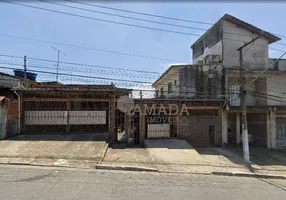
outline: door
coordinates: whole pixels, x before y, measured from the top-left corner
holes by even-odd
[[[209,132],[208,130],[209,134],[209,145],[211,146],[215,145],[215,129],[214,125],[209,125]]]

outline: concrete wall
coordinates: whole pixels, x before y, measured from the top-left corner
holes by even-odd
[[[217,146],[221,146],[222,144],[222,125],[221,116],[187,116],[186,118],[189,124],[185,125],[181,125],[180,127],[180,131],[179,138],[184,139],[189,142],[192,146],[197,147],[205,147],[209,146],[209,125],[214,125],[215,127],[215,145]]]
[[[257,36],[250,32],[231,23],[225,20],[223,23],[223,65],[228,68],[235,67],[239,66],[239,52],[236,50],[245,43]],[[250,69],[265,68],[268,63],[268,41],[264,38],[258,38],[255,42],[249,49],[247,45],[247,47],[243,50],[248,52],[244,56],[244,66]],[[236,33],[234,34],[228,34],[230,33]]]
[[[220,22],[219,22],[214,25],[201,37],[192,45],[193,55],[193,63],[196,64],[198,60],[202,60],[205,56],[210,54],[221,55],[222,53],[222,43],[220,42],[222,39],[222,27]]]
[[[194,59],[193,60],[193,64],[198,64],[198,61],[203,60],[204,60],[204,56],[205,57],[208,55],[218,55],[220,56],[220,60],[222,60],[222,41],[220,41],[214,45],[210,47],[206,47],[203,52],[204,53]]]
[[[212,65],[195,65],[188,67],[184,67],[180,69],[180,97],[187,98],[218,98],[222,91],[221,89],[222,87],[221,77],[222,75],[222,66],[219,64],[214,64]]]
[[[158,91],[158,95],[160,98],[161,94],[161,88],[163,88],[163,93],[166,98],[173,98],[177,96],[179,96],[179,74],[174,72],[170,72],[170,74],[168,74],[158,82],[159,83],[155,85],[157,86],[153,88]],[[170,93],[168,93],[168,83],[169,83],[172,82],[172,92]],[[176,86],[175,84],[176,81]]]
[[[248,133],[252,135],[253,136],[254,144],[257,147],[263,147],[263,148],[267,147],[267,117],[266,113],[248,113],[247,116],[247,121]]]
[[[269,58],[268,62],[268,66],[273,65],[269,68],[277,71],[286,71],[286,59],[282,59],[278,60],[274,65],[274,62],[278,59],[273,58]]]
[[[267,78],[259,78],[254,82],[255,88],[255,92],[257,92],[262,95],[268,94],[267,93]],[[264,98],[259,96],[255,96],[256,105],[265,106],[267,106],[267,98]]]
[[[230,97],[230,105],[233,106],[240,106],[240,99],[239,92],[240,92],[239,88],[240,84],[239,83],[239,79],[238,77],[232,78],[229,77],[228,80],[228,93]],[[248,88],[247,89],[248,93],[246,97],[246,105],[249,106],[253,106],[257,105],[256,97],[254,96],[252,92],[255,92],[255,82],[251,84],[250,84]]]
[[[286,96],[286,78],[279,76],[275,77],[267,77],[267,95],[268,93],[267,104],[270,106],[279,106],[286,105],[286,100],[285,102]]]
[[[16,78],[11,77],[6,75],[0,74],[0,86],[5,87],[10,87],[8,88],[16,87],[20,84],[20,80]]]

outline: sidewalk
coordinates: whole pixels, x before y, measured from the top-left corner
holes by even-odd
[[[96,168],[101,169],[114,169],[140,171],[154,171],[172,173],[186,173],[207,174],[211,174],[213,171],[212,167],[198,154],[196,150],[189,145],[186,141],[182,140],[153,140],[149,141],[145,140],[145,148],[109,148],[103,160]]]
[[[270,174],[281,175],[285,175],[286,177],[286,150],[267,149],[265,148],[250,148],[250,159],[252,163],[250,167],[251,167],[254,172],[255,173]],[[242,149],[238,148],[231,148],[230,150],[238,156],[242,157]]]
[[[247,166],[242,157],[241,157],[237,155],[233,152],[227,149],[221,148],[197,148],[198,153],[212,166],[213,170],[213,171],[220,172],[234,172],[249,173],[253,173],[253,171],[248,167]]]
[[[152,162],[150,158],[146,149],[138,147],[133,147],[135,148],[108,148],[108,149],[103,160],[102,161],[96,168],[101,169],[121,169],[125,168],[129,169],[131,168],[144,171],[158,171],[157,169]]]

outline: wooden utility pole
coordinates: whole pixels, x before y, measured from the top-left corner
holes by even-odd
[[[243,63],[243,51],[242,53],[243,48],[249,45],[257,40],[260,36],[257,36],[257,37],[253,39],[237,49],[238,52],[239,50],[239,54],[240,74],[240,91],[241,105],[242,119],[241,121],[242,133],[243,153],[244,159],[246,162],[250,162],[249,155],[249,145],[248,136],[247,121],[246,102],[246,88],[245,90],[246,82],[246,78],[245,69]]]
[[[26,60],[26,56],[24,56],[24,87],[27,87],[27,69]]]

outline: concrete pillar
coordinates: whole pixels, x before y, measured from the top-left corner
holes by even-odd
[[[111,94],[109,98],[109,128],[108,126],[109,130],[109,136],[110,140],[114,142],[115,141],[117,140],[117,131],[115,129],[115,125],[116,127],[115,122],[115,95],[113,94]]]
[[[146,127],[145,129],[146,125],[146,117],[142,112],[142,115],[140,115],[140,144],[143,144],[145,139],[146,139]]]
[[[276,115],[274,111],[270,110],[271,111],[267,112],[267,148],[276,148]]]
[[[222,131],[222,146],[224,146],[224,144],[228,144],[228,136],[227,131],[228,127],[227,112],[223,110],[221,112]]]
[[[139,130],[140,128],[139,137],[140,144],[143,144],[145,139],[146,139],[145,128],[146,130],[145,126],[146,128],[146,116],[144,112],[144,105],[140,105],[140,118],[139,123],[140,121]]]
[[[236,113],[236,145],[239,146],[240,146],[240,113]]]

